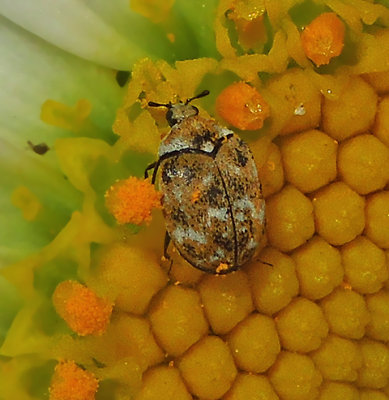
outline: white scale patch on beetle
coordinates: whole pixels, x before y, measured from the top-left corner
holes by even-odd
[[[183,195],[183,194],[182,190],[177,190],[174,192],[174,196],[177,201],[177,202],[181,202]]]
[[[173,231],[172,236],[178,243],[182,243],[185,241],[190,240],[205,245],[207,242],[205,235],[200,233],[196,231],[192,228],[188,228],[186,229],[180,226],[179,226]]]
[[[248,196],[245,196],[244,198],[236,200],[233,204],[233,208],[237,210],[250,210],[251,214],[251,217],[255,219],[260,219],[260,211],[255,207],[254,203],[250,200],[249,200]]]
[[[237,212],[234,216],[235,221],[244,222],[245,218],[246,218],[243,212]]]
[[[217,261],[225,257],[225,252],[220,249],[218,249],[215,253],[214,255],[210,256],[210,261],[215,262],[213,261]]]
[[[210,184],[214,179],[213,175],[209,174],[207,175],[203,178],[202,183],[204,187],[208,187]]]
[[[259,219],[263,225],[265,222],[265,204],[263,201],[262,205],[259,210]]]
[[[170,153],[174,151],[179,151],[183,149],[188,148],[188,144],[189,144],[187,140],[182,140],[181,138],[177,138],[172,141],[168,143],[163,142],[167,139],[165,138],[161,143],[159,148],[159,152],[158,153],[160,157],[164,154],[166,153]]]
[[[251,238],[247,246],[248,246],[249,249],[254,249],[258,246],[258,242],[256,241],[252,238]]]
[[[161,171],[160,188],[163,195],[162,201],[167,233],[180,254],[193,266],[206,272],[223,274],[236,270],[252,258],[264,232],[265,210],[255,163],[249,148],[233,131],[219,125],[216,121],[198,116],[198,109],[188,103],[194,99],[190,99],[185,103],[170,104],[149,103],[150,106],[165,106],[168,110],[166,116],[172,131],[161,141],[158,161],[150,166],[147,170],[154,167],[153,184],[159,167]],[[209,93],[205,91],[196,97],[201,97]]]
[[[234,134],[234,132],[224,127],[218,126],[217,125],[216,130],[219,134],[219,137],[225,137],[231,134]]]
[[[228,212],[227,208],[222,207],[220,208],[213,208],[209,207],[207,211],[208,213],[208,217],[211,218],[215,218],[221,221],[227,221],[228,217]]]
[[[203,145],[201,145],[200,149],[209,153],[211,153],[214,149],[215,148],[214,144],[210,143],[211,142],[207,142]]]

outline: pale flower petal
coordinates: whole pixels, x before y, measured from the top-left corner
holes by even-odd
[[[89,2],[77,0],[36,0],[32,1],[18,0],[0,0],[0,13],[4,16],[18,25],[60,48],[73,54],[101,65],[121,70],[128,70],[135,60],[150,54],[145,43],[150,41],[158,56],[164,53],[169,45],[168,39],[162,40],[160,35],[153,35],[158,29],[151,29],[144,17],[131,12],[128,1],[122,0],[113,2],[105,2],[116,12],[111,21],[104,20],[104,14],[100,14],[92,8],[102,2]],[[125,21],[132,35],[124,36],[116,29],[116,24],[121,25]]]

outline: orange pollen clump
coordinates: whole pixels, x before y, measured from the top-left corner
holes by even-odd
[[[344,46],[344,42],[345,28],[343,23],[335,13],[329,12],[320,15],[311,22],[304,30],[301,35],[302,46],[307,57],[313,61],[318,66],[328,64],[332,58],[340,55]]]
[[[134,177],[130,177],[127,179],[119,181],[112,185],[105,195],[106,199],[106,206],[108,210],[115,218],[119,224],[133,223],[134,224],[139,225],[144,222],[149,223],[151,220],[151,212],[153,208],[161,208],[161,193],[157,192],[154,186],[147,180],[141,179]]]
[[[192,192],[191,202],[194,203],[198,201],[200,197],[201,193],[202,192],[198,189],[197,189]]]
[[[52,379],[49,391],[50,393],[50,400],[94,400],[98,387],[98,381],[92,372],[84,370],[76,365],[74,361],[64,361],[57,364]]]
[[[218,267],[216,269],[216,273],[219,273],[225,270],[229,269],[229,268],[228,264],[224,263],[220,263]]]
[[[347,282],[343,282],[341,285],[344,289],[348,290],[352,290],[352,286],[348,283]]]
[[[112,303],[104,299],[100,298],[89,288],[75,281],[64,281],[58,285],[53,295],[53,302],[57,312],[66,322],[72,330],[82,336],[92,334],[101,334],[105,331],[110,319],[112,311]]]
[[[222,118],[236,128],[243,130],[256,130],[262,128],[264,121],[270,114],[270,109],[267,103],[255,88],[243,82],[237,82],[224,89],[219,95],[216,101],[216,111]]]

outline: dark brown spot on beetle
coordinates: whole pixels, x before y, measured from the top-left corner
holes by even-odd
[[[220,232],[216,232],[213,236],[214,242],[219,246],[230,252],[232,251],[234,247],[234,243],[228,238],[224,238]]]
[[[186,215],[181,209],[178,208],[177,207],[171,215],[172,219],[176,222],[185,226],[188,226],[188,221]]]
[[[174,167],[165,165],[163,169],[162,170],[162,174],[161,174],[163,182],[166,184],[169,184],[171,181],[171,175],[174,175],[175,172]]]
[[[219,197],[223,195],[224,193],[224,191],[218,187],[214,185],[211,184],[210,188],[207,190],[206,195],[207,198],[210,205],[215,207],[219,205]]]
[[[238,247],[240,249],[244,249],[247,245],[249,238],[249,234],[247,230],[243,230],[239,232]]]
[[[209,142],[214,143],[213,138],[213,136],[209,130],[206,130],[200,134],[198,134],[193,138],[192,143],[194,148],[200,148],[204,143]]]
[[[196,248],[192,245],[188,243],[184,243],[183,246],[183,247],[187,253],[194,257],[198,256],[197,255]]]
[[[187,185],[191,184],[191,183],[196,176],[196,168],[191,167],[187,166],[185,166],[181,169],[183,169],[183,176]]]
[[[243,153],[242,151],[237,148],[235,148],[235,151],[237,156],[237,160],[240,166],[245,167],[247,163],[248,159]]]

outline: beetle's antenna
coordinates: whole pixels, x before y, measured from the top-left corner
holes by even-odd
[[[196,99],[207,96],[210,93],[209,90],[205,90],[203,91],[199,94],[193,97],[186,100],[185,105],[186,105],[193,100]]]
[[[155,107],[162,107],[171,108],[171,103],[158,103],[151,101],[149,101],[148,104],[148,106]]]

